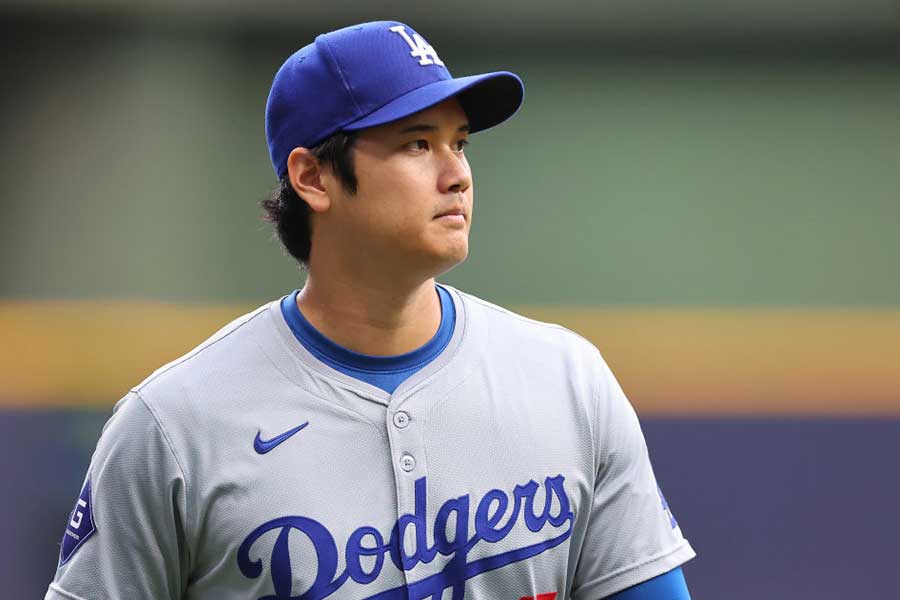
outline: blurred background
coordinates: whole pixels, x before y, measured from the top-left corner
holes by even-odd
[[[2,162],[0,166],[0,461],[5,512],[0,522],[0,577],[6,598],[41,597],[55,570],[59,542],[99,433],[116,400],[156,368],[185,352],[232,318],[302,285],[302,275],[261,222],[258,201],[275,185],[262,126],[270,80],[285,57],[321,32],[366,20],[399,19],[421,31],[455,75],[511,69],[526,81],[526,102],[514,120],[474,138],[467,152],[475,175],[476,207],[470,259],[441,280],[506,307],[577,330],[598,345],[641,416],[654,467],[671,506],[700,557],[684,566],[694,598],[895,598],[900,543],[900,268],[900,7],[892,0],[773,2],[578,2],[574,0],[372,4],[343,0],[315,3],[262,0],[235,4],[205,0],[8,0],[2,3]]]

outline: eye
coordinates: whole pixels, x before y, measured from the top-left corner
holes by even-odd
[[[405,147],[416,150],[427,150],[429,147],[429,142],[424,139],[415,140],[407,143]]]
[[[466,139],[462,139],[457,142],[457,146],[456,151],[459,152],[463,152],[465,147],[465,146],[469,145],[470,142]]]

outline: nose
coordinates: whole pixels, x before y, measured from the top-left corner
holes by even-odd
[[[443,152],[439,153],[441,162],[440,174],[438,184],[441,193],[463,193],[472,185],[472,175],[468,164],[464,156],[456,153],[451,150],[447,149]]]

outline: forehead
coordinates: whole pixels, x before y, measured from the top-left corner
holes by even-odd
[[[455,132],[461,128],[468,126],[468,119],[459,102],[454,96],[433,106],[398,120],[364,130],[363,133],[378,137],[403,135],[404,131],[414,127],[418,130],[423,130],[419,126],[432,126],[440,129],[451,128]]]

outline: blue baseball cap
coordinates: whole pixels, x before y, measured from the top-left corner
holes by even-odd
[[[497,125],[512,116],[521,105],[525,87],[517,75],[504,71],[454,78],[431,45],[408,25],[394,21],[379,21],[359,24],[323,34],[288,58],[275,75],[266,106],[266,133],[272,164],[278,177],[282,179],[287,171],[287,158],[295,147],[313,147],[338,131],[352,131],[380,125],[411,115],[456,95],[469,120],[470,132],[474,133]]]

